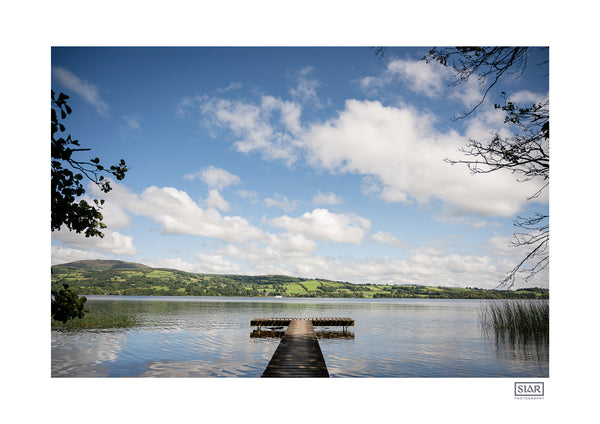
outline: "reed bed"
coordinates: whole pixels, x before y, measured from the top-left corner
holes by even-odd
[[[114,313],[104,310],[92,310],[86,314],[82,319],[72,319],[64,323],[51,319],[51,328],[54,330],[70,330],[93,329],[124,328],[134,326],[137,322],[136,318],[131,315],[120,313]]]
[[[549,336],[549,302],[546,300],[531,300],[527,301],[511,300],[505,300],[503,301],[492,301],[487,303],[482,307],[481,314],[481,319],[482,325],[486,328],[490,328],[498,332],[505,332],[522,335]]]

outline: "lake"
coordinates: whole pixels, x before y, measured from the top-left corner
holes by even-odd
[[[281,340],[275,331],[258,334],[250,324],[250,319],[272,317],[300,318],[315,317],[350,317],[356,324],[344,333],[340,327],[315,327],[323,354],[331,377],[501,377],[540,378],[549,376],[549,340],[513,340],[482,329],[479,315],[485,300],[396,299],[248,298],[196,297],[88,296],[87,309],[104,309],[136,315],[139,324],[130,328],[74,331],[51,331],[51,377],[260,377]]]

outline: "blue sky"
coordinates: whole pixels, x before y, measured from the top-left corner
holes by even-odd
[[[68,94],[73,113],[66,119],[67,130],[107,166],[125,158],[130,170],[123,181],[114,183],[112,193],[102,194],[89,185],[87,196],[107,199],[103,212],[108,227],[104,239],[87,238],[65,230],[52,233],[52,265],[81,259],[110,258],[204,273],[275,274],[371,283],[406,283],[494,288],[525,252],[509,246],[516,216],[549,209],[547,193],[534,201],[525,201],[543,182],[517,182],[510,173],[471,175],[466,167],[444,163],[444,158],[460,159],[459,149],[469,138],[484,139],[494,130],[506,134],[502,113],[493,109],[501,90],[526,104],[548,98],[548,67],[537,65],[546,58],[541,54],[530,59],[525,74],[517,79],[509,77],[475,113],[464,120],[453,120],[480,100],[483,87],[474,81],[457,87],[448,87],[453,77],[447,68],[420,60],[428,48],[391,48],[382,59],[367,48],[92,48],[54,47],[51,53],[52,90]],[[548,286],[547,270],[528,282],[518,282],[517,286]]]

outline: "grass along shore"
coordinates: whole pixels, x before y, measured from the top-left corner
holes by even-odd
[[[549,304],[548,300],[507,300],[501,301],[495,300],[487,303],[482,308],[480,317],[482,325],[486,328],[492,329],[497,332],[504,332],[517,335],[530,336],[543,336],[547,337],[549,334]]]
[[[65,323],[64,323],[51,319],[51,330],[69,330],[92,329],[124,328],[136,325],[137,321],[136,316],[120,313],[115,313],[108,310],[96,309],[91,309],[83,318],[79,319],[80,318],[71,319]]]

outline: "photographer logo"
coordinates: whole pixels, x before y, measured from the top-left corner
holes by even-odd
[[[544,382],[515,382],[514,389],[514,394],[515,398],[543,398],[544,394]]]

